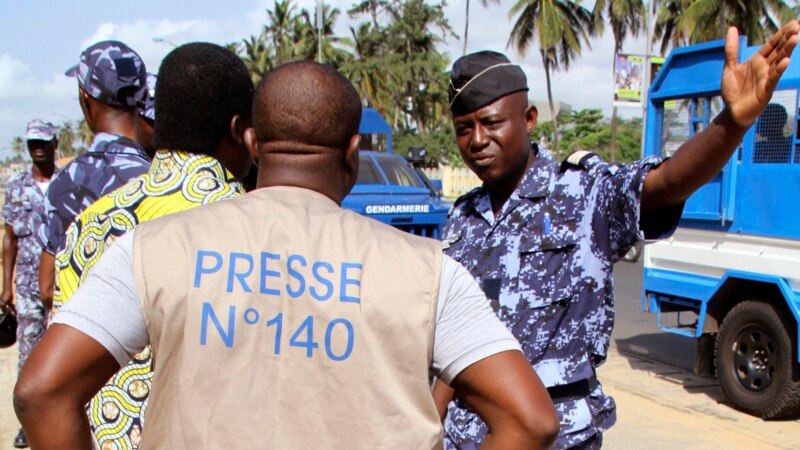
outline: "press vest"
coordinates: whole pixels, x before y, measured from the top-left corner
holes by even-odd
[[[441,448],[441,428],[428,383],[441,264],[440,243],[411,235],[342,209],[327,197],[309,190],[288,187],[263,188],[242,197],[142,224],[136,229],[134,243],[134,270],[154,357],[155,373],[141,448],[257,448],[290,449],[353,448],[420,449]]]

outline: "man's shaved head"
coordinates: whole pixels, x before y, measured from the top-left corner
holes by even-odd
[[[352,137],[358,134],[362,107],[358,93],[350,81],[334,69],[328,66],[308,61],[300,61],[281,66],[268,73],[258,85],[253,106],[254,127],[258,144],[267,151],[282,149],[292,151],[307,146],[346,149]]]

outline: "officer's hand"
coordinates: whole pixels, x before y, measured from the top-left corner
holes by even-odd
[[[0,311],[5,312],[9,306],[13,307],[12,301],[13,295],[11,291],[4,289],[0,295]]]
[[[789,63],[789,58],[798,41],[798,33],[800,26],[797,20],[792,20],[779,29],[748,61],[738,65],[738,30],[734,27],[729,27],[725,44],[725,61],[721,85],[721,95],[727,106],[735,123],[745,128],[752,125],[770,101],[776,85]]]

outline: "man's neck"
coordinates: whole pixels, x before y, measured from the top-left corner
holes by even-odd
[[[523,170],[504,179],[491,183],[487,183],[487,187],[492,207],[492,210],[495,216],[499,213],[503,206],[518,187],[531,165],[537,159],[537,154],[531,150],[526,164]]]
[[[40,182],[49,181],[52,177],[55,171],[55,165],[54,162],[35,164],[32,167],[32,174],[35,181]]]
[[[134,141],[136,141],[136,133],[135,122],[132,117],[128,118],[127,116],[119,116],[112,119],[100,121],[97,125],[95,134],[106,133],[124,137]]]

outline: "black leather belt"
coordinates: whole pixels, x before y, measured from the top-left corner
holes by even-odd
[[[566,384],[547,387],[547,390],[550,395],[553,402],[556,402],[568,400],[575,398],[587,397],[598,385],[596,377],[592,376],[592,377]]]

